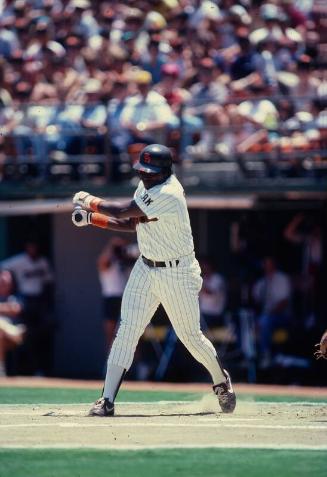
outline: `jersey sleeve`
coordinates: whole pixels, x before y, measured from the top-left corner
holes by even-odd
[[[140,208],[149,219],[154,218],[158,218],[169,215],[173,214],[176,210],[176,198],[171,194],[159,192],[160,193],[149,191],[144,190],[140,194],[135,193],[134,199],[139,208]]]

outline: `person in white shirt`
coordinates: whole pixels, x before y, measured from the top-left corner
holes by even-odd
[[[198,262],[195,257],[193,239],[184,191],[180,183],[172,171],[172,153],[168,148],[160,144],[151,144],[141,151],[139,159],[133,166],[140,178],[133,200],[126,204],[118,204],[95,197],[84,191],[74,194],[73,203],[77,207],[72,214],[72,220],[75,226],[86,226],[90,224],[110,230],[136,232],[140,255],[133,268],[123,295],[120,325],[109,355],[105,382],[102,396],[91,409],[89,415],[104,416],[114,416],[114,401],[125,373],[131,366],[138,341],[159,305],[162,304],[179,338],[195,358],[206,367],[212,378],[213,388],[223,412],[233,412],[236,404],[236,399],[228,373],[222,366],[213,345],[203,334],[200,328],[199,293],[202,283],[201,272]]]
[[[107,345],[109,349],[113,341],[117,325],[120,318],[120,311],[123,292],[127,281],[127,271],[125,266],[124,253],[124,249],[127,244],[124,240],[118,237],[114,237],[106,246],[98,258],[97,263],[98,274],[101,287],[103,302],[104,331]]]
[[[33,240],[30,240],[25,243],[25,251],[22,253],[4,260],[0,264],[1,268],[9,270],[13,273],[17,284],[17,288],[19,293],[23,298],[25,300],[38,298],[42,296],[47,285],[53,282],[53,275],[48,260],[40,254],[38,243]]]
[[[290,322],[290,317],[291,283],[289,277],[283,272],[277,269],[275,259],[268,256],[263,259],[264,276],[255,283],[253,289],[253,296],[256,303],[258,305],[260,314],[258,319],[259,329],[259,343],[261,358],[260,366],[264,368],[271,366],[272,352],[271,348],[273,332],[279,327],[287,327]]]
[[[164,97],[156,91],[151,90],[152,78],[151,73],[141,70],[136,72],[132,75],[132,79],[137,89],[137,94],[128,97],[120,118],[121,126],[130,134],[129,143],[140,143],[149,144],[154,141],[158,141],[166,138],[168,131],[179,126],[179,121]]]
[[[223,276],[215,271],[210,259],[202,259],[200,262],[202,272],[203,282],[202,288],[199,296],[201,316],[207,327],[223,325],[223,315],[226,305],[226,284]]]
[[[26,328],[26,338],[24,342],[22,353],[24,352],[25,358],[21,360],[24,374],[47,375],[51,374],[52,362],[53,331],[53,322],[51,318],[51,307],[53,288],[53,274],[48,259],[41,255],[39,245],[33,238],[25,243],[25,251],[19,254],[5,260],[0,263],[0,269],[8,270],[13,274],[17,289],[17,293],[21,297],[23,306],[22,320]]]

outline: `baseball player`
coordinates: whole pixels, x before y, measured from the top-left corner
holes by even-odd
[[[193,239],[184,191],[180,183],[172,171],[172,155],[168,148],[159,144],[152,144],[142,149],[139,159],[134,166],[140,178],[133,200],[126,204],[119,204],[101,199],[83,191],[76,193],[73,198],[73,204],[77,206],[72,215],[72,221],[77,227],[92,225],[115,231],[136,231],[140,254],[131,273],[123,294],[120,325],[108,358],[107,370],[102,397],[96,401],[88,414],[94,416],[114,416],[114,402],[125,373],[130,368],[138,341],[160,303],[163,305],[177,335],[196,360],[203,364],[210,374],[213,382],[213,390],[217,396],[222,411],[226,413],[234,412],[236,399],[228,372],[222,367],[214,347],[201,331],[198,295],[202,285],[201,270],[195,257]]]

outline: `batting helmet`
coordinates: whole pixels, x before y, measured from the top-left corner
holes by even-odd
[[[139,161],[134,164],[133,169],[147,173],[160,173],[163,168],[171,168],[172,164],[172,156],[171,152],[168,147],[158,144],[152,144],[147,146],[142,150],[140,154]]]

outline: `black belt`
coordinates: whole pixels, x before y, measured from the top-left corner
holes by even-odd
[[[147,258],[142,255],[142,259],[144,263],[148,266],[152,268],[157,267],[169,267],[178,266],[179,262],[179,260],[175,260],[164,262],[166,261],[153,261]]]

